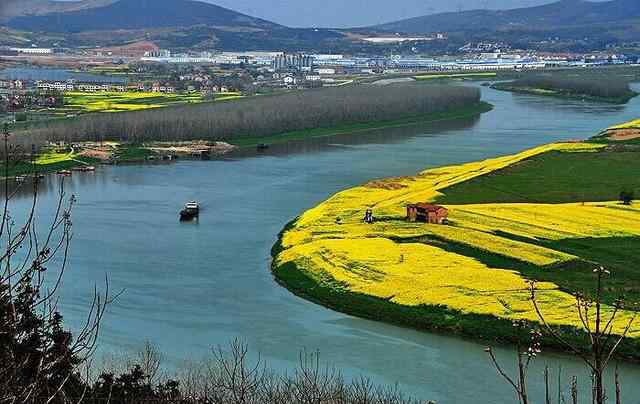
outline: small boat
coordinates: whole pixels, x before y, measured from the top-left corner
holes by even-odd
[[[265,150],[269,149],[270,145],[265,143],[261,143],[256,146],[258,151]]]
[[[72,174],[73,173],[69,170],[61,170],[57,172],[58,175],[67,176],[71,176]]]
[[[200,208],[199,203],[195,201],[192,201],[185,204],[184,209],[180,211],[180,220],[182,221],[186,221],[191,220],[195,218],[198,218],[199,214],[199,210]]]

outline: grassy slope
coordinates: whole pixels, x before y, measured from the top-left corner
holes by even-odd
[[[637,189],[640,184],[640,152],[614,152],[607,150],[596,152],[570,152],[549,151],[503,168],[439,190],[444,193],[437,201],[448,204],[541,201],[556,202],[615,199],[620,187],[632,186]],[[640,298],[640,272],[635,270],[640,261],[634,254],[640,247],[640,237],[631,235],[604,237],[527,237],[494,230],[492,235],[506,241],[523,242],[530,246],[542,247],[574,255],[579,258],[549,266],[542,266],[523,261],[519,256],[471,242],[454,240],[434,233],[418,237],[402,236],[394,238],[397,243],[423,243],[457,255],[474,258],[487,267],[514,271],[524,277],[554,283],[562,291],[591,290],[593,283],[592,267],[596,262],[612,268],[613,274],[608,286],[606,300],[610,302],[621,292],[625,292],[632,301]],[[512,340],[520,338],[506,320],[489,315],[474,314],[472,310],[457,311],[445,306],[428,304],[415,306],[397,303],[395,296],[390,299],[361,292],[347,281],[340,281],[329,273],[308,270],[311,261],[282,259],[290,245],[279,245],[274,250],[274,274],[279,281],[297,294],[338,310],[365,317],[423,329],[447,330],[463,335],[483,338]],[[312,239],[362,237],[349,234],[354,231],[343,225],[341,232],[332,234],[321,227],[311,227]],[[637,341],[629,341],[622,354],[626,356],[638,356]],[[284,230],[282,238],[305,226],[299,222],[308,222],[305,217]],[[394,226],[394,232],[401,233],[402,223],[392,221],[384,226]],[[324,247],[319,256],[332,260],[330,247]],[[367,237],[381,237],[376,226]],[[373,270],[362,263],[357,276],[361,276],[363,269]],[[382,261],[373,259],[374,265],[383,265]],[[350,272],[355,270],[351,263],[346,265]],[[353,279],[354,271],[344,279]],[[353,198],[346,195],[342,199],[349,200]],[[308,255],[308,260],[319,259]],[[606,209],[616,209],[614,204]],[[460,226],[454,222],[452,228]]]
[[[634,189],[640,196],[640,150],[635,151],[605,151],[594,153],[570,153],[554,151],[537,156],[501,170],[452,186],[441,191],[444,195],[438,198],[438,203],[447,204],[504,203],[514,202],[549,203],[560,203],[590,201],[606,201],[617,200],[620,191],[627,188]]]
[[[630,151],[619,151],[605,150],[594,153],[573,153],[551,152],[540,155],[504,169],[442,190],[443,195],[437,199],[438,203],[450,205],[496,203],[556,203],[616,200],[621,190],[626,189],[634,190],[636,194],[640,194],[640,150]],[[635,252],[640,251],[640,237],[622,236],[621,237],[569,238],[556,240],[538,239],[537,244],[578,256],[586,260],[604,265],[613,272],[608,292],[608,300],[612,300],[620,294],[625,294],[634,300],[640,299],[640,273],[637,269],[640,265],[640,259]],[[592,278],[588,270],[577,271],[573,268],[568,271],[553,271],[540,278],[564,285],[567,290],[587,290]],[[500,232],[503,237],[520,239],[509,232]]]

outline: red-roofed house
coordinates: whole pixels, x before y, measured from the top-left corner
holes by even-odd
[[[445,224],[448,217],[448,210],[442,206],[424,203],[420,203],[416,204],[411,204],[407,206],[407,220],[411,222],[421,222],[435,224]]]

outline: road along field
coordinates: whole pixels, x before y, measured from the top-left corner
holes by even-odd
[[[640,302],[640,259],[634,256],[640,245],[640,207],[617,203],[619,192],[629,187],[640,191],[640,150],[627,148],[622,151],[607,144],[589,143],[560,143],[542,146],[513,155],[460,165],[427,170],[415,176],[379,180],[341,192],[303,214],[285,228],[273,250],[273,270],[277,280],[297,294],[340,311],[417,328],[452,332],[472,337],[505,340],[528,339],[511,325],[513,320],[522,319],[539,322],[530,298],[529,280],[537,280],[539,305],[548,322],[560,328],[573,339],[580,340],[576,329],[582,329],[572,292],[590,293],[595,287],[593,269],[602,264],[612,271],[605,293],[606,311],[610,313],[615,299],[623,292],[631,300]],[[437,203],[449,209],[448,225],[413,223],[406,220],[406,205],[419,202]],[[622,353],[627,356],[638,356],[639,322],[632,329]],[[614,329],[620,333],[634,314],[625,310],[617,319]],[[373,225],[363,222],[366,209],[373,209],[375,219]]]

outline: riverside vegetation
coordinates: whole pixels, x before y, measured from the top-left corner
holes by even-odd
[[[224,141],[240,147],[249,147],[264,143],[280,143],[300,139],[329,136],[341,133],[354,134],[374,129],[407,126],[428,122],[474,116],[490,110],[493,106],[480,100],[480,90],[468,87],[403,85],[389,87],[363,86],[315,90],[270,96],[259,96],[243,99],[232,94],[228,96],[238,100],[228,103],[195,103],[179,106],[165,106],[161,111],[149,106],[150,99],[141,93],[132,100],[124,93],[123,100],[116,105],[109,94],[83,95],[69,101],[89,110],[104,112],[121,109],[126,102],[129,112],[109,113],[89,113],[72,119],[48,121],[32,124],[29,130],[21,130],[10,142],[24,150],[33,146],[47,154],[52,142],[75,143],[94,141],[118,144],[118,161],[137,161],[155,153],[148,146],[158,143],[175,144],[193,141]],[[96,163],[94,159],[68,153],[63,164],[38,164],[39,172],[53,171],[85,163]],[[8,172],[10,176],[26,173],[30,167],[22,165]]]
[[[443,119],[476,114],[487,111],[488,105],[481,102],[479,89],[465,87],[405,85],[380,88],[373,86],[360,86],[322,89],[288,93],[276,96],[259,96],[242,99],[229,103],[205,103],[111,114],[87,114],[74,119],[44,122],[24,134],[34,139],[53,141],[64,140],[69,142],[107,140],[140,143],[147,141],[175,141],[201,139],[208,140],[220,140],[244,144],[260,142],[259,138],[301,138],[334,133],[342,129],[348,131],[354,126],[372,128],[437,119]]]
[[[613,103],[618,104],[624,104],[634,97],[638,94],[630,89],[628,82],[619,77],[607,78],[602,78],[595,80],[591,77],[572,77],[548,75],[533,75],[512,81],[499,83],[495,84],[491,87],[499,90],[538,95],[574,98],[578,99]]]
[[[538,304],[548,323],[570,340],[578,343],[580,331],[584,329],[576,308],[574,293],[589,293],[593,286],[592,269],[601,264],[612,271],[611,279],[602,294],[603,311],[610,314],[618,311],[613,327],[615,333],[622,335],[635,310],[616,310],[616,298],[623,293],[631,301],[640,301],[640,274],[634,269],[639,262],[635,254],[640,246],[640,208],[618,202],[620,192],[640,192],[640,150],[628,146],[599,142],[549,144],[509,156],[455,166],[427,170],[416,176],[378,180],[337,194],[294,220],[282,232],[273,252],[273,271],[278,281],[295,293],[335,309],[360,316],[422,329],[448,331],[475,338],[523,342],[530,334],[512,327],[512,321],[521,320],[534,324],[540,320],[530,300],[529,281],[536,280]],[[405,205],[417,202],[436,202],[448,207],[450,224],[446,226],[410,223],[405,220]],[[633,327],[617,354],[638,359],[640,328]],[[371,225],[362,222],[365,209],[373,209],[377,220]],[[553,338],[542,338],[542,345],[561,347]]]

